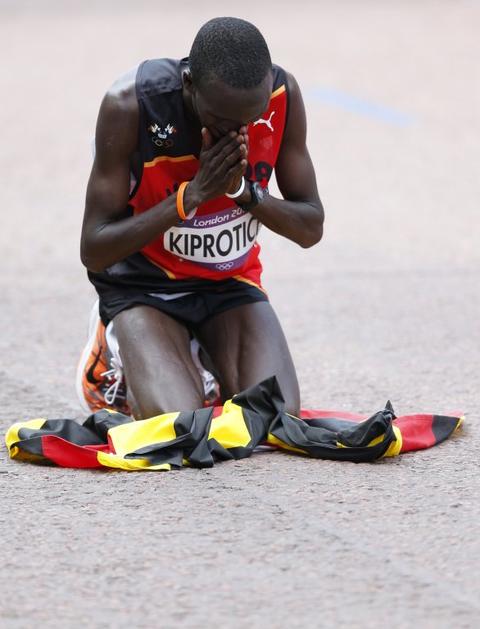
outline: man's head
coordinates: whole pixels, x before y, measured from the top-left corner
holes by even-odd
[[[268,47],[261,33],[253,24],[241,19],[229,17],[213,18],[201,28],[194,40],[189,57],[189,71],[184,76],[184,84],[191,97],[193,108],[202,125],[208,127],[212,134],[217,138],[231,130],[236,130],[241,126],[259,117],[267,108],[272,88],[272,66]]]

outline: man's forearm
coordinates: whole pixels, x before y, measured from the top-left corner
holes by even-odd
[[[84,265],[91,271],[100,272],[130,255],[139,251],[166,231],[178,223],[179,219],[176,206],[176,193],[146,211],[139,214],[104,223],[85,230],[81,245],[81,258]],[[188,187],[184,196],[184,209],[187,214],[194,208],[197,201],[189,192]]]
[[[323,232],[324,211],[321,202],[291,201],[279,199],[269,195],[250,212],[266,227],[306,248],[314,245],[322,238]]]
[[[81,247],[81,258],[84,265],[93,272],[100,272],[119,261],[139,251],[166,231],[178,223],[179,219],[176,206],[176,195],[172,195],[144,213],[104,223],[84,232]],[[278,199],[268,195],[263,202],[250,211],[260,222],[273,231],[295,242],[303,247],[313,246],[321,239],[323,232],[323,208],[320,202],[289,201]],[[188,213],[201,202],[192,186],[192,190],[186,189],[184,197],[185,212]]]

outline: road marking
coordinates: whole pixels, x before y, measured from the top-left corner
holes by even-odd
[[[332,88],[317,86],[306,90],[305,94],[308,100],[324,103],[346,111],[367,117],[399,127],[405,127],[415,123],[415,118],[410,114],[399,111],[378,103],[372,102]]]

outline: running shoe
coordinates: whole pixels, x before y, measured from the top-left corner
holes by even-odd
[[[106,328],[99,317],[99,304],[97,300],[90,312],[88,341],[83,351],[77,368],[76,387],[78,399],[83,410],[87,413],[95,412],[104,408],[109,408],[127,415],[132,414],[127,402],[127,391],[118,342],[111,321]],[[193,362],[197,368],[203,384],[205,398],[204,407],[221,405],[219,385],[213,375],[203,366],[200,355],[201,351],[200,345],[196,339],[191,339],[190,348]]]
[[[196,338],[193,338],[190,343],[190,348],[192,359],[201,377],[204,390],[205,399],[204,403],[204,407],[217,406],[221,404],[220,393],[220,388],[218,383],[213,374],[204,367],[201,357],[202,349]]]
[[[82,409],[87,413],[95,412],[104,408],[109,408],[127,415],[131,414],[126,397],[126,388],[122,365],[119,353],[118,342],[113,332],[113,327],[111,323],[105,327],[99,316],[99,305],[97,300],[90,313],[88,337],[88,341],[83,351],[77,368],[76,387],[77,395]]]

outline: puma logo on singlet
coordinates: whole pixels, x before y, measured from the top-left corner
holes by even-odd
[[[275,111],[272,111],[268,119],[268,120],[261,118],[257,119],[259,120],[254,121],[253,125],[255,126],[259,124],[265,124],[273,133],[274,129],[271,120],[273,116],[275,113]]]

